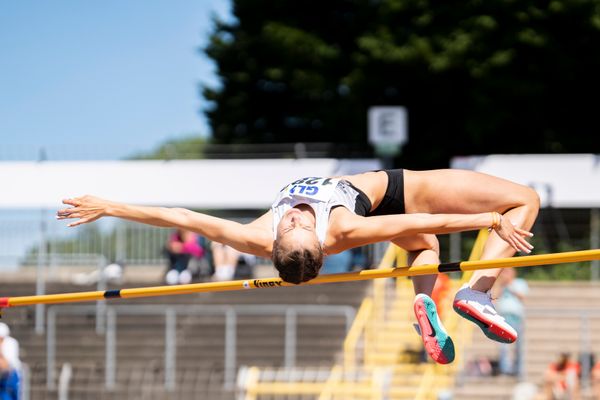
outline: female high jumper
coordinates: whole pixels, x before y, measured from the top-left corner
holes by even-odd
[[[440,170],[418,171],[395,169],[328,178],[311,177],[299,179],[285,186],[278,194],[270,210],[252,222],[243,224],[180,208],[137,206],[105,200],[89,195],[63,200],[64,204],[72,206],[57,212],[57,219],[77,219],[68,226],[76,226],[110,216],[156,226],[180,228],[196,232],[214,241],[229,245],[242,252],[271,258],[283,281],[299,284],[315,278],[319,273],[324,255],[335,254],[351,248],[388,240],[409,252],[409,262],[411,266],[439,263],[439,245],[435,234],[490,228],[492,232],[484,247],[482,260],[509,257],[517,251],[529,253],[533,247],[527,240],[539,209],[539,196],[531,188],[485,174],[462,170]],[[477,324],[489,338],[501,342],[515,342],[518,334],[496,311],[488,293],[501,270],[477,270],[468,283],[456,293],[453,305],[456,312]],[[427,353],[438,363],[450,363],[454,358],[454,346],[438,317],[435,304],[430,297],[437,275],[413,277],[415,296],[414,309]]]

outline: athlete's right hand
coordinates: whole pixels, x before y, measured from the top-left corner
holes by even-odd
[[[57,212],[56,217],[58,220],[69,219],[78,219],[77,221],[69,223],[67,226],[72,227],[87,223],[92,222],[102,217],[107,215],[107,210],[110,203],[109,201],[89,195],[84,195],[86,196],[65,199],[61,202],[64,204],[72,206],[72,207],[62,209]]]
[[[525,239],[532,237],[532,233],[518,227],[514,224],[506,217],[502,216],[500,219],[500,223],[494,229],[496,233],[514,249],[517,251],[529,254],[534,247]]]

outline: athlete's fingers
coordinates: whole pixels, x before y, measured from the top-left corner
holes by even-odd
[[[526,253],[530,253],[531,252],[531,248],[534,248],[529,243],[525,241],[523,237],[519,235],[516,235],[514,239],[518,246],[519,246],[520,250]]]
[[[81,219],[80,220],[70,223],[66,226],[70,227],[74,227],[82,224],[86,222],[87,221],[85,221]]]
[[[520,243],[524,244],[528,249],[533,249],[534,247],[532,244],[527,241],[527,238],[531,237],[534,235],[532,233],[521,229],[516,229],[517,237]]]
[[[520,244],[514,235],[514,231],[513,233],[508,234],[506,238],[506,242],[516,251],[520,252],[523,251]]]
[[[74,206],[78,206],[82,203],[81,202],[79,198],[66,198],[68,199],[63,199],[61,203]]]
[[[66,208],[68,209],[64,209],[57,211],[57,216],[60,217],[68,217],[74,212],[75,208]]]
[[[83,215],[79,212],[71,212],[73,213],[69,213],[68,218],[82,218]]]
[[[515,238],[511,236],[510,239],[510,243],[511,245],[516,251],[521,252],[522,250],[518,243],[515,239]]]
[[[92,222],[98,219],[100,217],[83,217],[78,220],[68,224],[67,226],[69,227],[73,227],[86,223]]]
[[[520,239],[530,250],[534,248],[534,247],[531,243],[526,240],[524,239],[526,238],[521,237]]]
[[[526,236],[531,237],[535,235],[533,233],[523,229],[516,227],[515,226],[515,231],[520,234],[524,236]]]

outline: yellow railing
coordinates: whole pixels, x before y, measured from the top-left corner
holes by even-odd
[[[382,396],[385,371],[380,368],[374,369],[365,379],[358,381],[344,381],[343,372],[342,368],[338,365],[332,369],[329,379],[325,382],[258,382],[258,380],[251,382],[247,378],[246,387],[245,400],[256,400],[257,396],[267,394],[271,396],[282,395],[307,396],[318,396],[318,400],[349,399],[383,400]]]
[[[366,325],[371,317],[373,309],[373,301],[371,297],[366,297],[362,303],[344,342],[344,367],[348,370],[356,369],[356,353],[359,340],[364,331]]]

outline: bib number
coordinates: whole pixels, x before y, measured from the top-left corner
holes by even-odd
[[[339,180],[330,178],[306,177],[293,182],[284,189],[288,194],[302,197],[313,198],[320,200],[325,200],[329,197]]]

